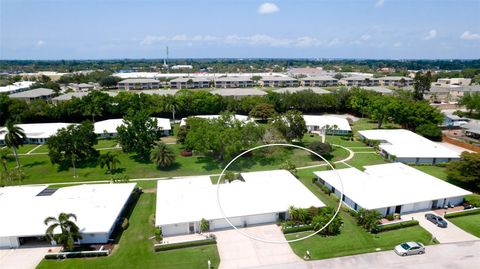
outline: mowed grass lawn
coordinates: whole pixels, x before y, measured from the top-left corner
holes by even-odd
[[[463,216],[447,219],[462,229],[475,236],[480,238],[480,214],[474,214],[476,215]]]
[[[100,151],[101,154],[111,151],[117,153],[120,161],[119,167],[119,173],[125,174],[132,178],[153,178],[213,174],[219,174],[227,162],[220,162],[209,156],[197,155],[186,157],[181,156],[182,146],[178,144],[169,145],[174,151],[176,155],[176,161],[172,167],[163,170],[157,168],[150,160],[140,160],[136,158],[134,154],[123,153],[120,149],[104,150]],[[99,164],[95,161],[77,164],[77,178],[73,178],[73,168],[61,168],[57,165],[51,164],[48,154],[41,154],[39,155],[24,155],[20,156],[20,163],[25,173],[25,177],[21,184],[56,183],[65,182],[88,181],[107,180],[111,179],[111,175],[106,172],[106,168],[100,168]],[[272,157],[267,157],[254,153],[252,157],[241,158],[230,168],[237,171],[256,171],[261,170],[276,169],[287,160],[293,161],[297,167],[312,165],[320,163],[317,159],[312,159],[309,152],[297,149],[279,149],[277,153]],[[331,160],[335,161],[343,159],[349,155],[347,150],[340,148],[335,148]],[[112,147],[116,145],[116,140],[99,140],[101,141],[97,148],[108,147]],[[12,157],[7,167],[12,168],[16,165]],[[45,150],[48,148],[44,144],[38,150]],[[12,183],[6,182],[7,185]],[[306,141],[305,145],[309,145]]]
[[[155,197],[155,193],[144,193],[140,197],[130,217],[130,224],[127,230],[123,234],[117,247],[111,255],[107,257],[87,258],[79,258],[63,260],[44,260],[36,267],[40,269],[77,269],[81,268],[92,269],[115,268],[126,268],[131,269],[142,268],[175,269],[206,268],[207,262],[210,259],[214,268],[218,268],[219,258],[216,245],[212,245],[174,250],[160,252],[154,253],[152,241],[148,238],[154,235],[154,227],[153,223],[154,219]]]
[[[349,214],[341,209],[340,214],[344,222],[340,235],[327,237],[318,236],[314,236],[308,239],[289,244],[293,250],[299,257],[303,257],[307,250],[310,252],[312,259],[321,259],[351,255],[377,251],[377,249],[386,250],[392,249],[397,245],[406,241],[418,241],[427,244],[432,244],[432,238],[431,234],[419,226],[412,227],[380,233],[375,235],[367,232],[356,224],[356,220]],[[327,205],[336,208],[339,202],[332,196],[325,195],[312,181],[314,177],[313,172],[322,169],[305,169],[298,172],[301,182]],[[309,232],[294,234],[289,234],[285,237],[290,240],[310,234]]]

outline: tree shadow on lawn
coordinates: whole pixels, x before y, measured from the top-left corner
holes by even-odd
[[[77,169],[94,168],[99,167],[98,164],[98,160],[95,158],[91,158],[93,159],[89,159],[82,162],[76,163],[76,167]],[[71,163],[69,162],[62,162],[64,163],[58,164],[57,171],[58,172],[68,171],[69,169],[73,168]]]
[[[198,156],[195,162],[195,163],[199,164],[203,164],[202,167],[204,169],[207,171],[209,171],[223,169],[224,165],[221,161],[217,161],[213,158],[210,156]]]
[[[132,155],[130,155],[129,158],[130,159],[138,163],[143,164],[153,164],[153,163],[148,157],[136,154]]]
[[[158,171],[169,172],[180,169],[182,166],[182,164],[177,162],[173,163],[171,166],[164,168],[158,167],[158,166],[156,167]]]
[[[37,166],[42,166],[46,164],[48,162],[46,161],[36,161],[22,165],[21,166],[25,168],[31,168]]]

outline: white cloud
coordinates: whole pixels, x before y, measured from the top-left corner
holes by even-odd
[[[396,42],[393,44],[394,45],[392,46],[397,48],[402,46],[402,43],[398,42]]]
[[[38,40],[35,45],[37,46],[35,47],[41,47],[45,45],[45,42],[42,40]]]
[[[152,45],[152,44],[160,41],[164,41],[168,39],[164,36],[148,36],[141,40],[140,44],[143,45]]]
[[[471,31],[465,31],[460,37],[461,39],[466,40],[480,40],[480,34],[474,33],[469,32]]]
[[[384,0],[377,0],[375,4],[375,7],[379,8],[377,7],[382,7],[384,4]]]
[[[365,34],[361,36],[360,39],[360,40],[365,41],[369,40],[371,37],[371,35],[367,34]]]
[[[270,14],[274,13],[279,12],[280,9],[279,8],[276,4],[267,2],[260,5],[257,11],[260,14]]]
[[[437,31],[435,30],[430,30],[424,38],[425,40],[429,40],[434,39],[437,35]]]

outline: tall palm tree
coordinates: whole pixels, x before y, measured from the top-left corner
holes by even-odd
[[[82,238],[80,234],[78,226],[76,225],[74,221],[78,221],[76,215],[71,213],[60,213],[58,218],[52,217],[48,217],[44,220],[44,224],[48,226],[46,233],[46,237],[53,240],[57,243],[62,244],[65,250],[72,250],[76,241]],[[55,230],[58,230],[59,227],[62,233],[55,233]],[[75,219],[73,221],[69,219]]]
[[[175,161],[175,154],[172,149],[168,147],[165,143],[159,141],[151,151],[150,158],[158,167],[162,168],[166,168],[172,165]]]
[[[23,145],[26,138],[26,136],[23,129],[13,124],[14,123],[10,121],[6,123],[5,139],[4,137],[5,143],[6,145],[13,150],[16,161],[17,168],[18,167],[20,166],[18,156],[17,149],[18,147]]]
[[[173,123],[174,121],[175,123],[175,116],[176,112],[178,109],[178,104],[174,96],[169,96],[169,98],[167,100],[166,108],[167,110],[172,112]]]
[[[338,125],[335,124],[330,127],[330,128],[332,135],[332,140],[333,142],[333,138],[336,133],[337,129],[338,131],[339,129]]]
[[[116,170],[118,164],[120,164],[120,160],[118,159],[118,155],[113,153],[109,151],[105,154],[100,155],[99,158],[101,168],[107,167],[107,172],[112,173]]]

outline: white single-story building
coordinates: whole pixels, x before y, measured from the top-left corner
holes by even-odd
[[[402,163],[397,162],[386,164],[365,166],[365,171],[361,171],[355,168],[337,169],[339,175],[343,186],[343,203],[352,209],[357,211],[362,208],[368,210],[378,210],[383,216],[396,213],[401,214],[412,212],[429,210],[443,207],[450,204],[457,205],[462,203],[465,195],[472,193]],[[336,172],[332,170],[327,171],[314,172],[320,182],[326,186],[339,197],[342,188]]]
[[[389,160],[412,164],[434,164],[448,162],[452,160],[457,160],[460,158],[460,154],[438,143],[433,142],[428,139],[408,130],[402,129],[382,129],[380,130],[367,130],[358,132],[361,139],[380,142],[379,146],[380,152],[383,156]]]
[[[94,131],[98,136],[103,138],[116,137],[118,133],[116,129],[124,124],[123,119],[109,119],[107,120],[99,121],[94,123]],[[153,118],[157,120],[157,125],[160,131],[161,130],[163,135],[169,135],[171,132],[171,127],[170,120],[165,118]]]
[[[340,135],[350,134],[352,131],[348,121],[344,118],[336,116],[330,115],[304,115],[303,117],[305,121],[307,128],[308,132],[319,132],[323,129],[327,127],[327,125],[330,127],[336,126],[338,129],[332,130],[334,129],[324,130],[329,134],[342,134]]]
[[[192,117],[201,118],[206,119],[210,119],[208,120],[220,118],[223,115],[196,115],[194,116],[189,116]],[[247,123],[248,122],[252,121],[248,116],[235,114],[234,116],[236,120]],[[181,121],[180,126],[186,126],[187,120],[189,118],[182,118]]]
[[[32,144],[44,144],[49,137],[57,133],[59,129],[68,127],[72,123],[33,123],[31,124],[16,124],[15,126],[22,128],[25,134],[27,139],[26,139],[25,143]],[[5,144],[5,137],[6,127],[0,127],[0,143],[1,145]]]
[[[280,219],[288,218],[288,209],[291,205],[299,208],[320,207],[326,206],[296,178],[289,172],[285,170],[240,173],[243,180],[236,180],[231,183],[220,184],[219,193],[220,203],[225,214],[234,225],[238,227],[269,223],[273,223]],[[169,180],[159,180],[157,184],[156,219],[156,226],[161,228],[164,236],[195,233],[200,231],[200,222],[203,217],[210,223],[210,230],[226,229],[231,227],[222,215],[217,202],[217,187],[208,176],[198,176]]]
[[[0,211],[2,216],[0,220],[0,248],[14,248],[40,241],[44,243],[47,226],[43,222],[48,216],[57,218],[60,213],[70,213],[75,214],[77,218],[75,222],[80,229],[82,238],[78,243],[86,244],[107,243],[128,202],[136,183],[124,183],[120,184],[91,184],[51,189],[46,186],[17,186],[0,188]],[[59,228],[54,232],[60,232]]]

